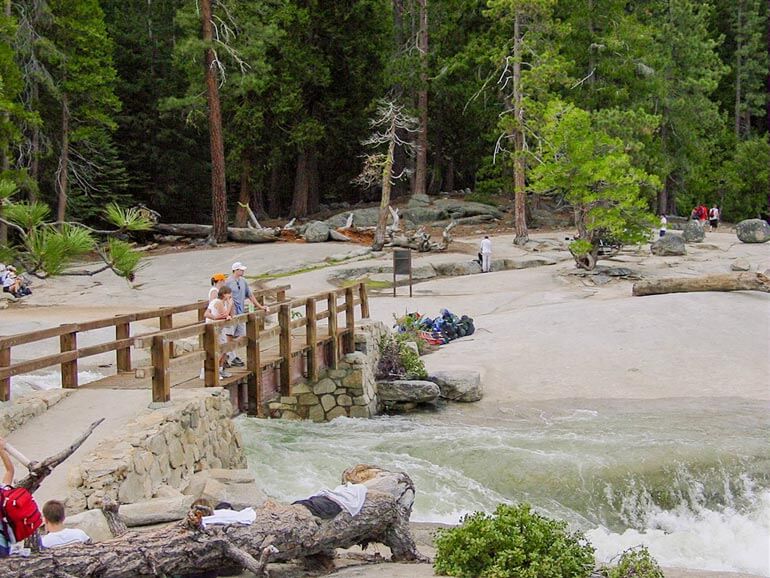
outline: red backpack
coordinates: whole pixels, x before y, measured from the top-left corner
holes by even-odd
[[[33,534],[42,524],[42,517],[35,501],[31,494],[24,488],[5,487],[0,490],[0,529],[10,541],[20,542]],[[12,529],[12,535],[7,531]]]

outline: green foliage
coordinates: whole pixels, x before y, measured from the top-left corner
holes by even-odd
[[[22,202],[10,204],[4,208],[4,217],[26,230],[32,229],[43,224],[50,214],[50,208],[46,204],[38,202]]]
[[[656,561],[651,555],[645,546],[627,549],[621,556],[616,566],[612,567],[601,567],[600,574],[606,578],[664,578],[664,574]]]
[[[580,533],[570,533],[565,522],[550,519],[533,512],[530,505],[499,505],[493,515],[477,513],[464,517],[459,527],[439,530],[436,540],[436,557],[433,565],[437,574],[471,578],[505,578],[513,576],[520,578],[576,578],[590,576],[594,562],[594,549]]]
[[[110,203],[104,210],[105,219],[120,230],[129,231],[146,231],[151,229],[153,225],[151,221],[143,215],[139,209],[135,208],[131,208],[125,209],[116,203]]]
[[[756,218],[768,212],[768,190],[770,158],[770,144],[768,140],[768,134],[741,142],[735,147],[732,158],[726,161],[721,172],[724,196],[721,201],[722,217],[726,220],[734,222],[749,218]]]
[[[132,280],[141,258],[140,254],[133,250],[132,246],[127,242],[114,238],[109,238],[106,248],[106,254],[108,258],[108,262],[116,273],[120,276]]]
[[[592,120],[590,113],[556,100],[549,105],[546,114],[547,123],[543,130],[542,163],[532,171],[533,187],[536,191],[562,194],[575,208],[578,237],[582,242],[574,245],[578,256],[592,252],[594,259],[598,256],[600,243],[609,239],[614,243],[626,244],[639,243],[648,239],[655,219],[648,211],[642,192],[644,187],[659,187],[660,183],[657,177],[635,167],[624,150],[623,142],[604,133]],[[590,252],[586,243],[593,247]]]
[[[383,337],[379,345],[380,351],[380,359],[377,369],[377,377],[384,379],[423,379],[427,377],[427,372],[419,354],[406,344],[406,339],[400,338],[390,335]]]
[[[24,245],[31,263],[31,270],[42,270],[51,275],[61,274],[71,263],[74,259],[87,253],[94,248],[95,242],[87,229],[67,224],[62,224],[59,229],[48,226],[44,226],[33,229],[27,236]]]

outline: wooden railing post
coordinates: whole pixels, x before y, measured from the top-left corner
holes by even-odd
[[[130,346],[120,347],[116,349],[117,372],[132,372],[131,361],[131,347]],[[116,323],[115,332],[116,340],[128,339],[130,336],[130,321]],[[124,316],[116,316],[119,317],[126,317]]]
[[[306,312],[306,344],[308,348],[307,361],[307,375],[309,380],[314,383],[318,380],[318,365],[316,355],[317,333],[316,303],[314,297],[306,300],[305,308]]]
[[[361,315],[362,318],[370,318],[369,305],[366,284],[364,281],[359,284],[359,292]]]
[[[331,361],[330,365],[332,369],[337,369],[340,356],[339,353],[338,316],[337,305],[337,295],[334,291],[327,294],[327,309],[329,314],[328,321],[328,334],[331,338]]]
[[[173,329],[173,313],[171,312],[171,308],[165,307],[160,309],[159,324],[160,331],[163,331]],[[169,357],[173,357],[174,351],[174,344],[172,341],[168,341]]]
[[[78,366],[77,359],[64,362],[60,364],[61,370],[61,374],[62,388],[69,389],[74,389],[78,387]],[[77,350],[77,326],[73,324],[67,326],[73,329],[68,332],[60,335],[60,352],[63,353]]]
[[[247,384],[247,414],[250,416],[263,416],[262,374],[260,365],[259,318],[263,316],[254,313],[248,315],[246,326],[247,346],[247,355],[246,366],[248,371]]]
[[[206,307],[199,307],[197,310],[197,317],[198,323],[205,323],[205,317]],[[204,347],[204,334],[199,334],[198,344],[201,349]]]
[[[355,348],[355,311],[353,286],[345,289],[345,302],[346,334],[346,345],[344,351],[347,353],[353,352]]]
[[[0,401],[10,401],[10,376],[0,379]],[[11,347],[2,347],[0,350],[0,368],[4,368],[10,366],[11,362]]]
[[[287,303],[280,305],[278,316],[278,320],[280,328],[279,341],[279,354],[281,358],[280,375],[280,386],[281,394],[285,396],[290,395],[291,383],[291,305]]]
[[[276,293],[276,301],[280,303],[286,300],[286,290],[284,289],[279,289]]]
[[[205,387],[218,387],[220,384],[219,361],[220,354],[219,349],[219,333],[221,329],[211,324],[205,324],[204,343],[205,354],[204,367]]]
[[[157,335],[153,337],[151,353],[153,369],[152,384],[152,394],[153,402],[157,403],[161,403],[170,401],[170,379],[169,356],[169,349],[166,341],[162,335]]]

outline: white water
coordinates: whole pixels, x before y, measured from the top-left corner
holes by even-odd
[[[11,397],[25,394],[34,391],[47,390],[61,388],[61,373],[57,371],[38,374],[25,374],[11,377]],[[104,376],[99,373],[91,371],[80,371],[78,374],[78,383],[85,384],[102,378]]]
[[[741,572],[770,576],[770,463],[766,447],[770,432],[767,403],[736,400],[667,400],[655,402],[564,402],[528,407],[501,407],[493,418],[474,419],[454,405],[432,414],[369,420],[339,419],[327,424],[239,418],[250,466],[262,488],[281,501],[292,501],[338,484],[341,471],[357,463],[371,463],[408,472],[418,490],[412,520],[456,523],[466,512],[492,511],[499,502],[527,501],[547,515],[567,520],[574,528],[583,530],[597,549],[597,560],[608,561],[632,545],[646,544],[662,566]]]

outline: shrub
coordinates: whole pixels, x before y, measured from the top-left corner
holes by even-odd
[[[600,571],[601,575],[607,578],[664,578],[664,574],[656,561],[644,546],[640,546],[624,551],[615,567],[602,567]]]
[[[581,533],[569,533],[564,522],[550,519],[533,512],[529,504],[515,505],[499,505],[493,515],[477,513],[464,517],[461,526],[439,531],[436,541],[437,552],[434,567],[437,574],[462,577],[499,578],[515,576],[521,578],[576,578],[589,576],[594,566],[594,550]]]
[[[390,335],[383,338],[380,343],[380,359],[377,369],[377,378],[382,379],[423,379],[427,376],[427,372],[419,354],[400,340]]]

